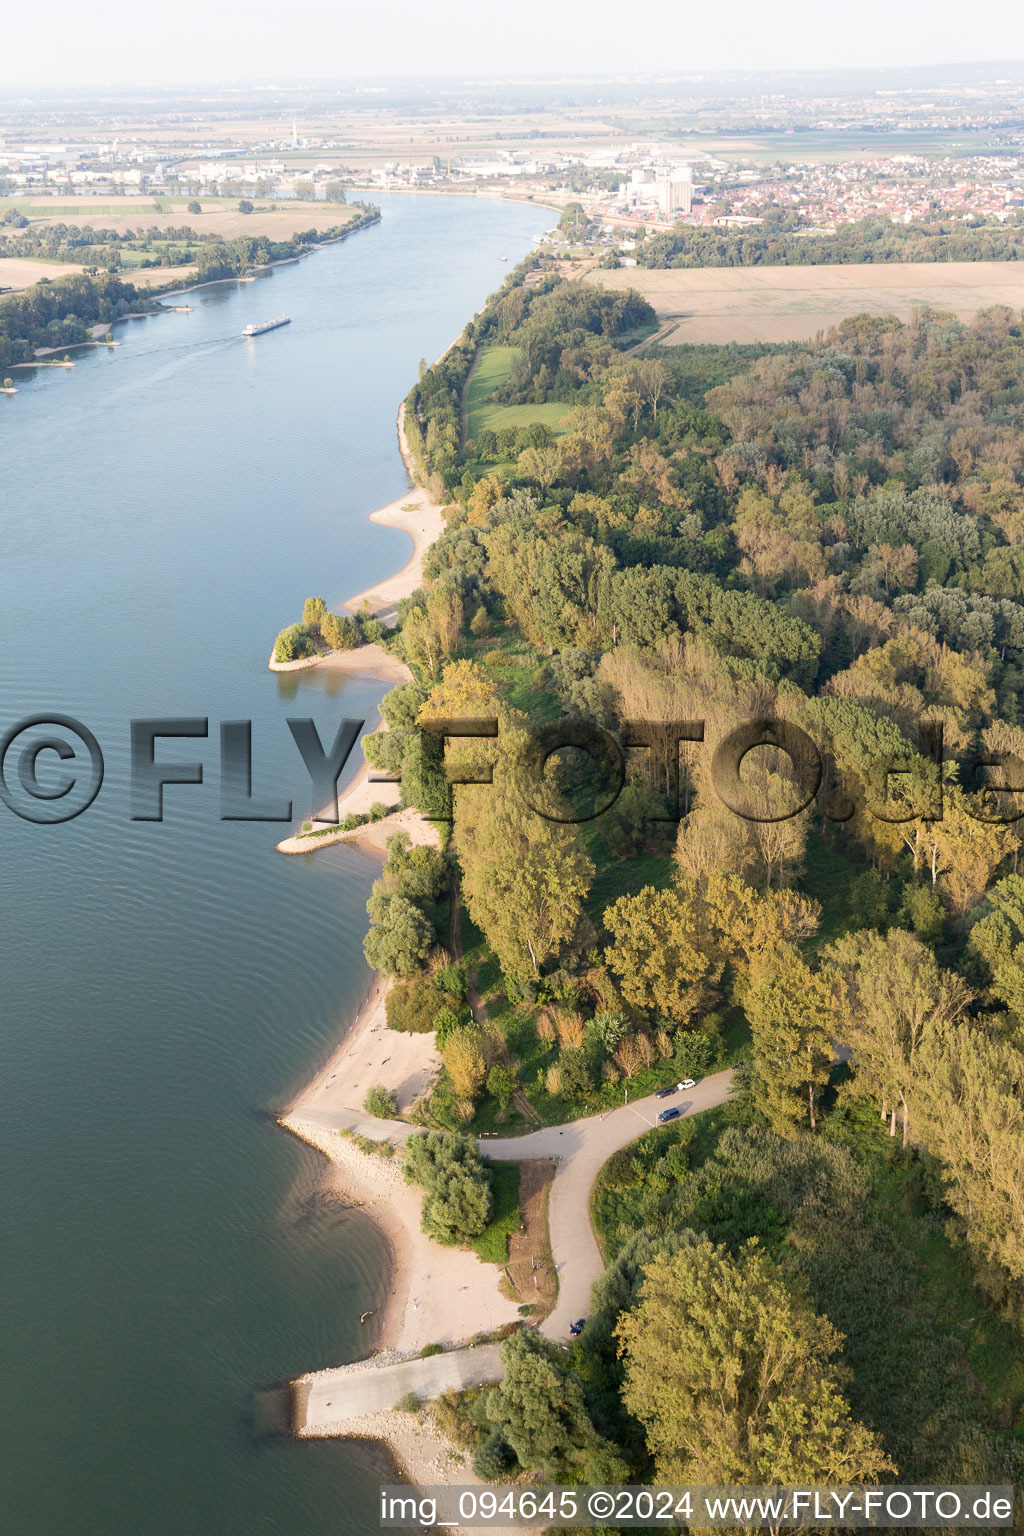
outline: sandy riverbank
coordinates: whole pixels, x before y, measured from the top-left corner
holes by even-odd
[[[426,1092],[441,1066],[433,1035],[388,1031],[385,1007],[390,982],[378,974],[366,1002],[330,1059],[281,1116],[280,1124],[324,1153],[329,1165],[327,1179],[342,1196],[360,1204],[384,1232],[391,1250],[391,1290],[378,1347],[404,1355],[435,1343],[449,1346],[518,1320],[518,1305],[500,1291],[501,1270],[468,1250],[440,1246],[421,1231],[422,1192],[404,1183],[401,1158],[364,1153],[338,1129],[347,1125],[380,1140],[387,1132],[383,1122],[371,1122],[361,1109],[369,1088],[378,1084],[393,1091],[403,1114]],[[420,487],[371,514],[371,521],[406,530],[414,542],[411,557],[399,573],[354,596],[344,606],[352,612],[370,612],[393,625],[399,601],[421,585],[425,554],[444,529],[442,507]],[[384,1442],[412,1482],[443,1481],[457,1473],[461,1479],[475,1481],[462,1456],[429,1426],[389,1411],[347,1424],[345,1434]],[[385,839],[402,826],[415,842],[437,841],[436,829],[415,810],[405,809],[379,822],[315,840],[318,845],[353,839],[383,850]],[[401,786],[371,781],[366,763],[339,802],[339,816],[367,810],[374,801],[397,804]],[[405,665],[376,646],[338,653],[315,663],[360,672],[367,661],[400,669],[400,681],[411,677]],[[404,431],[404,401],[398,412],[397,431],[403,459],[411,476],[412,462]],[[311,841],[291,837],[278,846],[284,852],[307,852]]]
[[[500,1294],[499,1285],[500,1269],[481,1260],[472,1250],[442,1247],[422,1232],[420,1222],[422,1191],[404,1182],[401,1158],[362,1153],[351,1139],[309,1117],[305,1103],[281,1118],[281,1124],[325,1154],[329,1162],[328,1182],[344,1198],[363,1207],[385,1234],[392,1252],[391,1290],[378,1347],[406,1355],[434,1343],[449,1347],[518,1319],[517,1305]],[[377,1036],[377,1050],[386,1055],[392,1042]]]

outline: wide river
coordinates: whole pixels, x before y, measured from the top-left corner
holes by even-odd
[[[193,310],[119,325],[120,348],[80,352],[75,370],[20,371],[18,396],[0,398],[0,731],[32,712],[67,712],[94,731],[106,756],[106,781],[93,806],[67,825],[34,827],[0,805],[0,1292],[3,1386],[0,1396],[0,1529],[23,1536],[361,1536],[375,1528],[380,1459],[349,1443],[301,1444],[261,1437],[254,1408],[259,1387],[368,1352],[376,1337],[359,1313],[382,1306],[388,1282],[388,1250],[367,1218],[322,1194],[318,1156],[275,1126],[273,1114],[327,1056],[369,988],[361,944],[374,859],[345,845],[302,859],[274,854],[281,826],[219,821],[218,722],[252,719],[255,789],[294,796],[296,815],[309,814],[309,784],[284,718],[311,714],[328,740],[342,715],[371,721],[384,684],[353,680],[327,687],[315,671],[279,680],[265,669],[272,638],[314,592],[335,604],[406,562],[409,538],[366,520],[407,485],[395,440],[395,413],[423,358],[434,359],[553,218],[546,210],[481,198],[384,197],[382,224],[250,283],[216,285],[190,295]],[[131,821],[128,785],[129,720],[157,716],[208,716],[209,740],[160,743],[160,757],[205,762],[205,783],[167,789],[163,824]],[[290,326],[245,342],[242,325],[286,312]]]

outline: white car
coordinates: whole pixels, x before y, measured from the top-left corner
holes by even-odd
[[[692,1089],[696,1087],[696,1082],[692,1078],[688,1078],[678,1083],[678,1090],[681,1091]]]

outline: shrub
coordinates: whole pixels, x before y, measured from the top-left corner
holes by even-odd
[[[449,998],[436,986],[436,977],[418,976],[407,980],[397,982],[387,995],[385,1007],[388,1028],[405,1032],[428,1032],[435,1028],[435,1020],[442,1010],[449,1006]]]
[[[361,637],[359,622],[351,616],[343,616],[333,612],[327,612],[322,615],[320,622],[320,629],[325,641],[333,649],[352,649],[359,645]]]
[[[502,1481],[503,1477],[517,1462],[516,1455],[500,1430],[493,1429],[482,1446],[476,1451],[472,1459],[473,1472],[485,1483],[494,1483]]]
[[[434,983],[443,992],[460,1000],[466,997],[468,988],[466,974],[463,967],[454,963],[448,963],[437,968],[434,973]]]
[[[490,1172],[480,1158],[475,1142],[470,1138],[451,1133],[421,1132],[411,1136],[406,1144],[405,1177],[407,1182],[417,1184],[428,1192],[422,1211],[422,1229],[441,1243],[450,1245],[478,1235],[487,1227],[493,1207]]]
[[[428,1358],[443,1353],[443,1348],[438,1344],[432,1343],[423,1347],[420,1353],[420,1358]]]
[[[458,1029],[462,1027],[466,1020],[459,1012],[448,1006],[442,1006],[434,1020],[434,1028],[436,1032],[436,1046],[440,1050]]]
[[[293,624],[280,632],[275,642],[274,657],[277,662],[286,662],[301,658],[313,653],[315,649],[314,638],[310,629],[305,624]]]
[[[515,1092],[516,1086],[515,1077],[510,1068],[503,1064],[499,1063],[490,1068],[486,1081],[487,1092],[498,1100],[500,1107],[503,1112],[507,1109]]]
[[[364,1101],[364,1108],[369,1114],[382,1119],[392,1119],[397,1117],[399,1110],[397,1099],[393,1092],[380,1085],[374,1085],[368,1092]]]
[[[414,1392],[410,1391],[405,1394],[399,1399],[395,1405],[396,1410],[411,1413],[415,1413],[419,1411],[420,1405],[420,1397]]]

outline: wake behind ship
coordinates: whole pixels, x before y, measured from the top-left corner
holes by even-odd
[[[241,333],[243,337],[254,337],[290,323],[290,317],[280,316],[274,319],[260,323],[251,323],[245,327]]]

